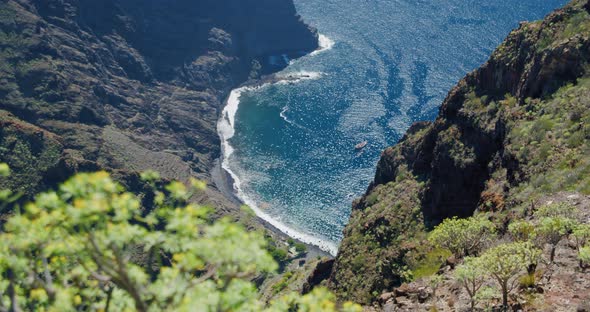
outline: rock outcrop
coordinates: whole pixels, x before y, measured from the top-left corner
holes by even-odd
[[[334,259],[321,259],[315,266],[315,267],[311,273],[307,278],[307,279],[303,286],[301,293],[306,294],[312,291],[314,287],[321,285],[322,282],[326,281],[329,277],[333,267],[334,263]]]
[[[587,81],[590,56],[590,16],[586,9],[587,1],[575,0],[564,8],[556,11],[539,22],[520,24],[496,50],[487,63],[464,78],[451,90],[441,106],[439,115],[434,122],[423,122],[413,125],[399,144],[384,151],[378,165],[374,181],[364,196],[354,203],[352,213],[330,280],[331,287],[343,298],[365,303],[375,301],[381,293],[389,291],[411,277],[421,259],[428,251],[423,243],[428,230],[446,218],[471,216],[475,210],[497,212],[496,218],[514,218],[520,208],[535,202],[541,192],[548,193],[574,189],[583,193],[588,192],[588,178],[579,172],[587,169],[589,128],[587,111],[589,107]],[[568,169],[564,163],[572,157],[576,159]],[[571,174],[567,181],[562,181],[561,174]]]
[[[301,21],[291,0],[175,0],[169,1],[119,0],[7,0],[0,3],[0,124],[0,161],[7,162],[13,169],[13,178],[7,186],[30,195],[54,185],[74,172],[101,169],[109,170],[124,178],[146,169],[158,170],[165,178],[187,180],[190,176],[209,180],[209,171],[220,154],[220,144],[215,125],[228,92],[247,80],[279,69],[287,64],[274,65],[267,62],[269,56],[279,53],[297,57],[317,48],[317,33]],[[222,208],[228,203],[213,192],[211,196]]]

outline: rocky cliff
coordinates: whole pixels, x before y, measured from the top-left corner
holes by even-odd
[[[277,70],[286,65],[272,65],[267,62],[268,57],[278,53],[300,56],[317,48],[317,33],[301,21],[291,0],[168,0],[5,0],[0,2],[0,148],[0,162],[8,162],[14,173],[9,185],[1,185],[30,195],[52,186],[77,171],[108,169],[131,188],[138,181],[136,172],[148,169],[158,170],[165,178],[187,180],[190,176],[209,180],[209,171],[221,151],[216,129],[216,123],[225,98],[231,89],[249,79]],[[223,197],[209,194],[222,207],[227,205]]]
[[[590,144],[590,82],[588,73],[590,57],[590,18],[588,1],[576,0],[538,22],[521,23],[495,51],[487,63],[464,78],[448,94],[435,121],[415,123],[398,144],[384,151],[378,165],[374,181],[362,198],[354,203],[352,214],[328,284],[343,298],[364,303],[375,301],[382,293],[420,276],[432,251],[425,240],[426,233],[445,218],[470,216],[476,211],[489,211],[501,229],[512,219],[524,217],[530,207],[537,205],[541,198],[569,191],[574,197],[590,194]]]

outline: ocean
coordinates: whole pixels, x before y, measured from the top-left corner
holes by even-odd
[[[223,167],[234,177],[236,194],[261,217],[292,237],[317,246],[334,255],[348,219],[353,199],[362,195],[373,178],[377,162],[383,149],[396,143],[413,122],[434,119],[447,92],[466,74],[485,62],[493,50],[520,21],[539,19],[554,9],[565,4],[565,0],[295,0],[296,8],[305,21],[319,30],[322,49],[297,60],[288,60],[291,64],[280,73],[287,80],[254,88],[243,88],[232,91],[218,127],[223,143]],[[355,145],[367,141],[366,147],[358,151]],[[282,60],[286,56],[274,56]]]

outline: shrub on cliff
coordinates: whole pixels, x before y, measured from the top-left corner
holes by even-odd
[[[578,253],[579,265],[582,270],[586,270],[590,265],[590,247],[582,247]]]
[[[294,246],[297,253],[300,254],[305,253],[307,250],[307,248],[305,244],[301,243],[296,243]]]
[[[533,215],[540,219],[536,222],[535,233],[537,243],[550,245],[550,263],[554,262],[557,245],[566,237],[578,228],[578,234],[573,236],[580,245],[588,234],[586,229],[579,224],[580,212],[576,207],[564,202],[560,202],[541,206]]]
[[[5,212],[5,210],[10,204],[18,199],[20,195],[17,193],[13,193],[11,190],[5,189],[4,190],[0,189],[0,214],[6,213]],[[8,177],[10,174],[10,170],[9,166],[3,163],[0,163],[0,178],[4,177]]]
[[[477,302],[477,296],[479,291],[484,284],[487,278],[486,271],[481,258],[475,258],[467,257],[463,264],[459,265],[456,269],[454,273],[455,278],[467,292],[470,299],[470,304],[471,310],[474,310],[475,306]]]
[[[0,163],[0,177],[5,177],[9,175],[10,173],[10,169],[8,165],[3,163]]]
[[[590,240],[590,224],[579,224],[574,227],[572,235],[576,244],[577,249],[579,250],[583,248],[587,245]]]
[[[280,263],[286,261],[288,258],[288,253],[286,250],[279,248],[275,247],[271,247],[267,250],[269,250],[270,254],[273,258],[276,261]]]
[[[550,245],[550,262],[553,263],[555,258],[556,250],[557,246],[561,240],[567,236],[571,232],[575,226],[575,222],[571,219],[560,217],[546,217],[541,219],[537,229],[538,236],[542,242]]]
[[[8,220],[0,237],[0,272],[5,278],[0,285],[0,310],[17,311],[25,310],[36,311],[195,311],[336,311],[336,307],[327,291],[319,289],[306,296],[290,294],[267,305],[259,301],[257,291],[251,279],[261,274],[272,272],[278,267],[265,249],[265,241],[259,233],[246,231],[240,226],[226,219],[213,222],[208,218],[208,208],[187,203],[191,193],[182,183],[174,182],[159,191],[153,182],[158,176],[152,173],[141,175],[153,188],[154,211],[144,211],[137,196],[127,192],[104,172],[88,174],[79,174],[62,185],[58,191],[39,194],[34,201]],[[351,304],[344,304],[342,311],[358,311],[358,307]],[[195,180],[192,187],[199,189],[205,186]],[[0,174],[8,174],[7,168],[0,166]]]
[[[521,241],[523,242],[533,240],[536,236],[535,225],[529,221],[517,220],[510,223],[508,227],[508,231],[514,241]]]
[[[528,243],[517,242],[517,243],[502,244],[486,251],[481,257],[482,264],[486,271],[497,283],[502,293],[503,304],[504,308],[508,306],[508,296],[516,287],[519,281],[519,277],[523,275],[530,267],[538,262],[540,253],[532,244]]]
[[[451,251],[456,257],[460,257],[477,254],[489,240],[493,238],[495,234],[495,227],[493,223],[484,217],[481,216],[471,217],[472,218],[462,219],[453,218],[445,220],[432,231],[429,236],[429,241],[437,247],[445,248]]]
[[[579,209],[572,205],[564,202],[557,202],[559,203],[554,203],[542,206],[534,214],[535,216],[541,218],[564,218],[572,220],[578,220],[580,214]]]

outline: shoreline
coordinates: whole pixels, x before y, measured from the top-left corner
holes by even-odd
[[[223,195],[237,205],[248,205],[254,212],[264,227],[283,238],[291,238],[306,245],[309,253],[313,253],[322,256],[336,257],[338,247],[333,243],[295,229],[266,214],[241,188],[241,181],[237,174],[229,168],[229,158],[234,151],[228,140],[235,135],[234,123],[242,92],[250,90],[255,90],[273,84],[290,84],[305,80],[321,78],[322,73],[304,72],[292,73],[282,76],[280,72],[262,77],[255,80],[249,80],[231,91],[225,100],[225,104],[217,124],[217,131],[221,141],[221,156],[217,159],[211,172],[212,180]],[[316,55],[333,47],[334,42],[320,33],[318,50],[311,52],[309,56]]]
[[[241,188],[242,183],[239,175],[231,169],[229,160],[234,151],[233,147],[229,141],[235,134],[235,119],[239,106],[242,92],[256,90],[273,84],[290,83],[294,83],[305,80],[314,79],[321,77],[320,73],[300,72],[302,73],[292,74],[283,77],[278,74],[271,75],[257,80],[252,80],[233,90],[227,98],[226,103],[218,123],[218,133],[222,142],[222,157],[218,160],[218,165],[226,176],[220,179],[228,186],[224,192],[234,194],[230,197],[242,204],[250,207],[259,219],[270,225],[275,229],[288,236],[310,246],[315,246],[332,256],[336,256],[338,247],[335,243],[331,242],[296,229],[267,214],[250,195]]]
[[[215,164],[211,171],[212,181],[220,192],[234,203],[237,205],[246,205],[233,191],[233,179],[229,173],[221,167],[221,158],[215,159]],[[315,245],[304,242],[296,238],[292,237],[278,229],[266,220],[257,215],[256,218],[261,225],[266,229],[278,236],[285,243],[288,239],[292,239],[297,242],[303,244],[307,247],[306,258],[310,259],[318,257],[318,256],[333,259],[335,256]]]

